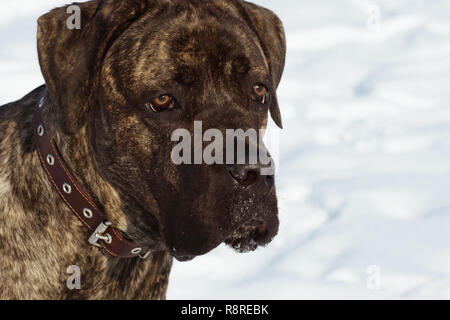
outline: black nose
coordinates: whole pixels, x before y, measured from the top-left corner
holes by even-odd
[[[234,180],[238,182],[242,187],[261,187],[267,189],[271,189],[274,185],[274,175],[261,175],[261,167],[258,165],[233,165],[229,167],[229,171]]]

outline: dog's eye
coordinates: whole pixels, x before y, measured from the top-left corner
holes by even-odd
[[[145,105],[150,108],[153,112],[159,112],[168,110],[172,109],[175,105],[175,100],[172,96],[168,95],[162,95],[155,98],[149,103]]]
[[[266,104],[267,100],[268,90],[264,85],[260,84],[257,84],[253,86],[252,100],[263,104]]]
[[[258,96],[262,96],[266,94],[267,92],[267,88],[265,86],[258,84],[253,87],[253,89],[254,93]]]

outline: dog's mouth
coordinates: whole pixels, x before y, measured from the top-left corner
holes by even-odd
[[[271,227],[269,223],[254,219],[246,223],[245,223],[233,232],[224,242],[224,243],[240,253],[245,253],[254,251],[259,247],[263,247],[269,244],[276,235],[278,228],[275,226]],[[199,254],[189,253],[185,250],[178,250],[171,246],[170,252],[178,261],[183,262],[189,261],[193,259],[197,256],[206,253],[206,250]]]
[[[225,243],[240,253],[244,253],[256,250],[259,246],[265,246],[270,243],[273,237],[270,233],[267,224],[261,221],[257,220],[251,220],[234,231],[229,238],[225,240]]]
[[[210,225],[204,226],[193,220],[186,220],[179,222],[180,229],[168,234],[169,235],[167,243],[171,254],[179,261],[189,261],[196,257],[207,253],[216,248],[221,244],[225,244],[239,253],[245,253],[254,251],[260,247],[266,247],[278,233],[279,225],[277,203],[275,192],[274,191],[263,199],[257,194],[244,193],[238,193],[233,197],[225,199],[233,203],[227,212],[216,218],[221,224]],[[217,215],[222,212],[218,211]]]

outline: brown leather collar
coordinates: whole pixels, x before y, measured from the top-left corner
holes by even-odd
[[[66,204],[77,217],[92,233],[88,240],[89,244],[102,248],[110,254],[117,257],[124,258],[129,258],[140,257],[144,259],[148,257],[151,251],[149,248],[137,246],[134,242],[126,239],[121,231],[112,227],[110,222],[106,220],[105,213],[100,210],[85,190],[83,189],[69,170],[62,157],[54,141],[46,129],[43,119],[42,112],[43,106],[45,102],[45,97],[42,97],[34,114],[35,140],[39,157],[45,171],[56,190]]]

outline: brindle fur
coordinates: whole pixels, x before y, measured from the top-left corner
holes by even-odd
[[[284,67],[285,42],[282,24],[271,11],[240,0],[219,1],[211,0],[97,0],[78,4],[82,11],[82,30],[66,29],[66,7],[55,9],[39,19],[38,42],[39,58],[46,85],[36,89],[20,100],[0,107],[0,299],[165,299],[173,255],[180,260],[206,253],[226,240],[231,245],[257,221],[265,221],[269,232],[258,243],[265,246],[278,231],[277,202],[274,188],[263,190],[244,189],[231,178],[225,166],[187,165],[175,166],[170,160],[171,134],[175,128],[192,128],[193,120],[203,120],[203,128],[264,128],[267,122],[267,110],[249,100],[249,92],[255,82],[264,82],[270,89],[270,112],[275,122],[281,127],[281,119],[275,92]],[[76,218],[55,191],[39,162],[33,138],[33,112],[40,97],[48,96],[44,109],[44,119],[70,169],[112,223],[134,241],[153,248],[153,253],[147,260],[115,258],[87,243],[89,232]],[[151,98],[164,93],[174,94],[180,107],[169,112],[155,114],[143,107]],[[82,273],[82,290],[69,290],[67,286],[67,267],[78,265]]]

